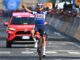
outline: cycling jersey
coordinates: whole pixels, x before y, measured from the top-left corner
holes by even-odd
[[[35,16],[35,24],[38,25],[44,25],[45,19],[45,18],[47,11],[43,12],[32,12]]]

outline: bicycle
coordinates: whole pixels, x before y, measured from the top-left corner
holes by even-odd
[[[38,44],[37,51],[39,58],[39,60],[42,60],[43,54],[43,40],[41,36],[40,37],[40,33],[39,32],[38,37],[35,38],[38,40]],[[45,35],[47,38],[46,34]]]

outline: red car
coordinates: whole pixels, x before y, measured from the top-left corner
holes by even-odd
[[[8,29],[6,31],[8,35],[7,40],[6,46],[10,48],[11,46],[12,48],[12,43],[15,42],[16,42],[16,43],[21,41],[25,42],[27,40],[32,40],[31,34],[31,30],[34,29],[35,25],[33,24],[35,23],[34,19],[34,15],[30,13],[26,12],[15,12],[11,15],[13,16],[11,17],[9,22],[4,22],[4,25],[7,25]]]
[[[31,44],[34,43],[33,38],[32,40],[31,32],[35,27],[35,23],[34,25],[35,21],[35,18],[33,14],[26,12],[15,12],[11,15],[13,16],[10,18],[9,22],[4,22],[4,26],[5,24],[7,26],[7,30],[6,31],[8,35],[7,40],[6,47],[11,48],[13,43],[27,43],[25,44],[30,43],[28,44],[32,43]],[[41,36],[38,34],[35,35],[37,38]],[[47,24],[47,22],[44,23]],[[26,42],[27,41],[29,42]],[[33,42],[32,42],[32,41],[33,41]]]

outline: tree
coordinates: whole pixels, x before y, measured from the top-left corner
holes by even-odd
[[[57,1],[55,0],[49,0],[49,2],[55,3]]]

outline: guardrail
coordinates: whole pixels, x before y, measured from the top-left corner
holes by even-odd
[[[59,13],[55,13],[57,14],[53,14],[53,17],[52,15],[51,20],[49,20],[50,25],[54,27],[56,29],[64,33],[74,37],[76,33],[78,28],[79,28],[80,22],[80,18],[75,15],[73,17],[71,13],[71,15],[67,14]],[[77,37],[76,36],[76,38],[77,38]]]

